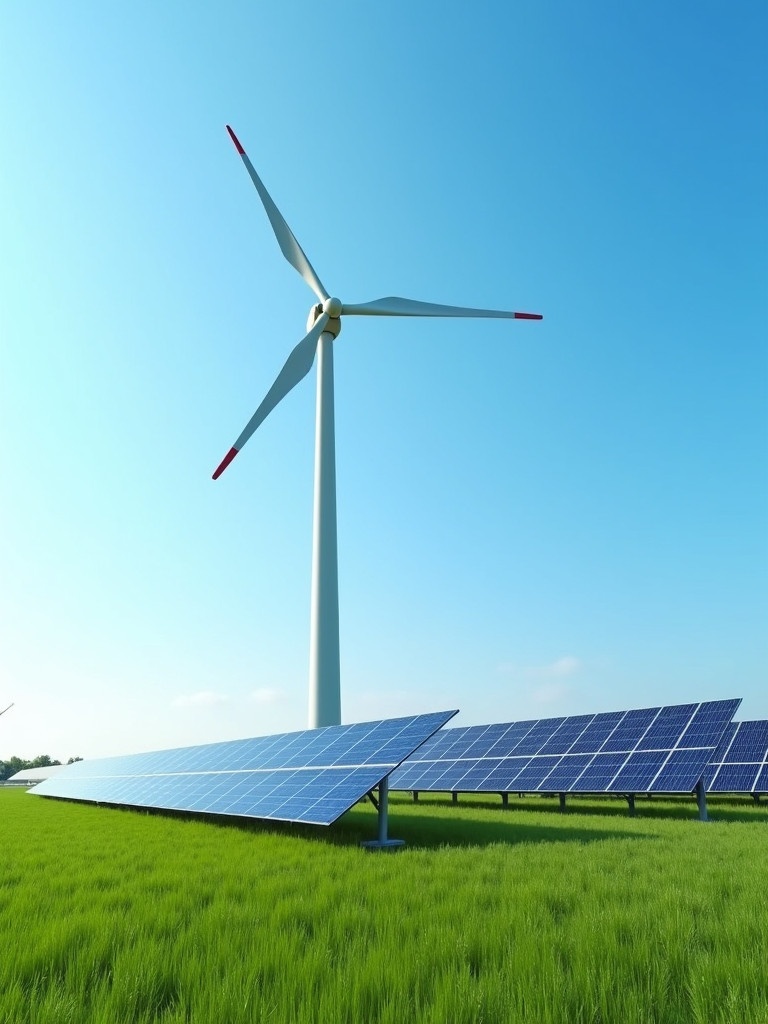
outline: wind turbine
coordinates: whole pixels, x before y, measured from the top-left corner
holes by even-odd
[[[283,255],[310,287],[319,301],[311,307],[307,323],[308,333],[293,349],[262,402],[214,473],[214,481],[219,477],[272,410],[310,371],[317,353],[318,363],[317,384],[310,640],[309,728],[341,724],[338,591],[333,368],[333,342],[341,330],[341,317],[345,315],[502,318],[541,321],[541,314],[449,306],[390,296],[359,304],[350,304],[330,295],[321,282],[309,260],[276,206],[231,127],[227,125],[227,130],[258,192]]]

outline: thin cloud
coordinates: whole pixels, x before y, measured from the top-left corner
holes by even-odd
[[[278,703],[284,696],[283,691],[275,688],[263,687],[252,691],[249,697],[250,701],[259,705],[272,705]]]
[[[572,686],[564,682],[552,681],[537,686],[531,693],[531,698],[535,703],[548,705],[558,703],[571,692]]]
[[[568,677],[578,672],[581,667],[581,663],[579,659],[573,656],[565,656],[560,658],[548,665],[542,666],[539,671],[541,676],[545,678],[559,678]]]
[[[229,698],[225,695],[210,691],[199,691],[199,692],[187,695],[182,695],[174,699],[172,703],[173,707],[209,707],[222,704],[227,702]]]
[[[570,677],[577,673],[583,666],[582,661],[574,656],[567,655],[559,658],[552,662],[541,665],[522,666],[511,663],[507,663],[500,666],[500,671],[505,674],[529,681],[548,680],[556,680]]]

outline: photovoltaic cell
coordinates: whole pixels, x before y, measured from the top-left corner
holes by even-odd
[[[593,753],[601,748],[603,744],[610,736],[623,717],[622,712],[612,712],[595,715],[572,745],[569,751],[571,753]]]
[[[77,762],[30,790],[35,795],[102,803],[330,825],[380,783],[403,760],[457,713],[445,712],[197,746]]]
[[[539,754],[546,754],[566,751],[570,751],[573,744],[582,734],[585,728],[591,721],[594,716],[575,716],[564,720],[562,727],[558,728],[541,748]]]
[[[690,793],[700,781],[741,699],[718,701],[492,725],[469,730],[445,729],[408,758],[391,776],[390,788],[400,790],[471,792],[618,793]],[[755,764],[755,776],[762,767],[768,779],[768,765]]]
[[[554,792],[563,792],[568,790],[582,774],[592,758],[589,754],[571,754],[561,757],[557,764],[544,780],[544,784]]]
[[[768,720],[733,723],[725,733],[709,764],[705,777],[705,788],[708,792],[761,794],[768,792]]]

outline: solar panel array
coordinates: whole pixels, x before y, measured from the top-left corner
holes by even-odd
[[[77,762],[29,791],[35,794],[83,801],[330,825],[375,787],[407,756],[458,712],[451,711],[351,725],[336,726],[249,739]]]
[[[731,723],[726,730],[705,774],[705,788],[708,792],[723,793],[746,793],[761,794],[768,793],[768,720]]]
[[[456,792],[637,793],[691,793],[701,779],[741,700],[728,700],[442,730],[405,761],[390,777],[390,790]]]

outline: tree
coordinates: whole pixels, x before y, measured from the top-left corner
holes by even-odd
[[[35,758],[28,766],[32,768],[43,767],[47,767],[61,764],[61,762],[57,760],[52,760],[49,755],[43,754]]]
[[[27,760],[14,756],[7,760],[0,760],[0,782],[5,781],[18,772],[27,769],[39,767],[46,767],[60,765],[60,761],[53,759],[48,754],[42,754],[32,760]],[[70,759],[69,763],[82,759],[78,757]]]

